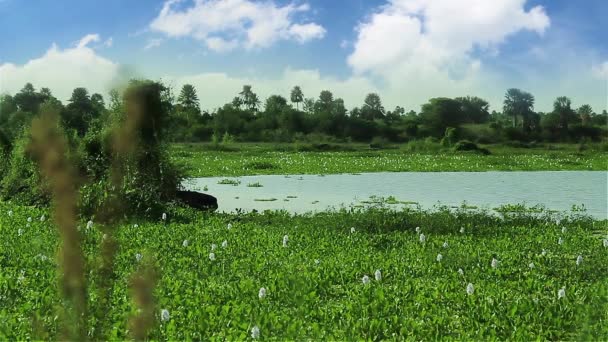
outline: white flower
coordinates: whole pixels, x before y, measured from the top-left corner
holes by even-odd
[[[260,336],[260,330],[258,326],[254,326],[251,330],[251,337],[254,339],[258,339]]]
[[[542,256],[546,256],[547,252],[544,248],[541,253]]]
[[[426,239],[426,236],[424,234],[420,234],[419,239],[421,243],[425,243]]]
[[[381,281],[382,277],[381,271],[378,268],[375,272],[375,280],[377,281]]]
[[[90,230],[93,226],[93,221],[90,220],[88,221],[86,226],[87,230]]]
[[[421,230],[420,227],[417,226],[415,229],[416,233],[420,233]]]
[[[23,282],[25,279],[25,275],[24,277],[25,271],[23,270],[21,270],[20,274],[17,279],[19,283]]]
[[[168,310],[166,309],[162,309],[161,312],[161,321],[166,322],[170,320],[170,314]]]
[[[443,258],[442,254],[438,254],[436,258],[437,262],[441,262]]]
[[[285,235],[283,238],[282,242],[283,246],[283,247],[287,247],[288,242],[289,240],[288,235]]]
[[[528,265],[530,269],[534,269],[535,268],[535,264],[532,262]]]
[[[225,248],[229,245],[228,244],[227,240],[224,240],[221,245],[223,247],[221,248]]]
[[[259,299],[264,299],[266,296],[266,289],[263,287],[259,289],[259,291],[258,295]]]
[[[139,225],[138,224],[134,224],[133,227],[135,228],[139,228]]]
[[[562,288],[558,290],[558,299],[564,298],[566,294],[565,293],[565,288]]]
[[[209,255],[209,259],[212,261],[215,261],[216,257],[214,253],[212,251]]]
[[[232,227],[232,224],[230,223],[227,224],[227,228],[229,231]]]
[[[167,217],[167,214],[165,213],[163,213],[161,218],[162,218],[163,221],[166,221]]]
[[[189,243],[190,242],[186,239],[187,240],[184,240],[182,244],[184,248],[185,247],[188,247]]]
[[[465,232],[465,228],[463,227],[460,228],[460,233],[464,233]]]
[[[217,249],[217,245],[215,244],[211,244],[211,251],[215,251],[213,250]]]
[[[442,248],[448,248],[449,245],[447,241],[445,241],[442,246],[444,247]]]
[[[562,237],[561,236],[558,240],[558,244],[560,245],[564,244],[562,243],[564,242]]]
[[[608,239],[603,239],[603,246],[606,248],[608,248]]]
[[[583,261],[583,257],[580,255],[579,255],[576,260],[576,265],[579,266],[581,265]]]
[[[461,267],[460,269],[459,267],[458,272],[460,275],[464,275],[464,272]]]
[[[319,259],[315,259],[314,261],[316,265],[319,265],[320,264],[320,260]]]
[[[351,234],[354,234],[356,231],[355,227],[351,227],[350,230]]]
[[[472,295],[474,292],[474,287],[472,283],[468,283],[467,288],[466,286],[466,291],[468,295]]]
[[[139,262],[141,261],[143,257],[142,254],[138,253],[137,253],[135,257],[136,257],[136,261]]]
[[[32,218],[30,217],[28,217],[27,220],[28,224],[30,222],[32,222]]]
[[[45,215],[42,215],[40,218],[40,222],[44,222],[46,218],[45,219]]]
[[[498,259],[497,261],[494,257],[491,262],[491,266],[492,268],[496,268],[498,265]]]
[[[20,237],[23,233],[23,229],[19,228],[21,229],[18,229],[18,234]]]
[[[12,217],[13,213],[13,211],[11,210],[8,211],[8,216],[11,217]]]
[[[106,240],[107,238],[107,234],[104,233],[102,236],[102,240]]]
[[[566,227],[562,227],[561,231],[562,233],[566,233],[567,229]]]
[[[370,283],[370,278],[366,275],[364,275],[362,279],[363,284],[366,285]]]

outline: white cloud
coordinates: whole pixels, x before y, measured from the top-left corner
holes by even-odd
[[[158,38],[148,39],[146,46],[145,44],[144,50],[152,49],[153,48],[158,47],[162,44],[163,40],[163,39]]]
[[[348,58],[348,63],[357,75],[367,74],[379,77],[385,82],[385,93],[396,97],[398,92],[409,98],[414,97],[418,103],[435,96],[457,96],[483,88],[480,76],[483,66],[480,60],[474,57],[476,53],[483,52],[491,56],[496,56],[500,45],[511,35],[523,30],[535,31],[541,36],[551,23],[542,6],[536,6],[527,11],[523,8],[527,0],[389,0],[387,4],[379,9],[358,26],[358,35],[354,45],[354,50]]]
[[[107,39],[104,43],[104,47],[108,47],[108,48],[113,46],[113,38],[111,37]]]
[[[602,63],[593,67],[593,70],[594,74],[597,78],[604,79],[608,80],[608,61],[606,61]]]
[[[57,98],[64,101],[70,97],[73,89],[77,87],[86,87],[91,93],[95,92],[106,93],[117,79],[119,69],[119,65],[96,54],[94,50],[87,45],[100,40],[98,35],[86,35],[74,47],[62,50],[54,44],[42,57],[33,59],[22,65],[17,65],[9,63],[0,64],[0,93],[16,93],[28,82],[33,83],[38,89],[42,87],[49,87]]]
[[[205,43],[209,49],[217,51],[225,51],[240,47],[244,47],[248,49],[268,47],[279,40],[295,40],[302,43],[314,39],[322,39],[325,34],[325,28],[315,23],[305,23],[297,21],[295,17],[298,13],[310,11],[310,7],[306,4],[300,5],[290,4],[283,6],[278,5],[272,1],[260,2],[255,2],[251,0],[195,0],[192,7],[184,8],[178,8],[182,0],[166,0],[159,14],[150,25],[151,30],[163,33],[170,37],[192,37]]]
[[[77,48],[83,48],[87,46],[91,43],[100,41],[100,36],[97,34],[88,34],[82,38],[75,44]]]

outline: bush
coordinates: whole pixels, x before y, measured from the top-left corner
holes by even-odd
[[[490,151],[484,148],[481,148],[476,144],[472,142],[465,140],[461,140],[455,144],[453,149],[454,151],[463,152],[473,152],[480,153],[485,155],[489,155]]]

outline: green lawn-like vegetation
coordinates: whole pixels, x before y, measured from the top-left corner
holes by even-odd
[[[208,144],[173,144],[171,150],[171,155],[174,160],[186,166],[189,177],[264,175],[268,174],[321,174],[414,171],[559,171],[570,170],[603,171],[608,170],[608,153],[604,144],[589,144],[583,150],[577,144],[543,144],[527,148],[502,145],[481,145],[492,153],[488,155],[468,151],[460,152],[431,143],[415,142],[382,149],[370,149],[368,145],[358,144],[334,144],[322,145],[300,144],[257,144],[249,143],[231,144],[227,146]]]
[[[132,221],[123,223],[117,231],[118,250],[107,311],[88,322],[103,339],[121,340],[129,337],[128,320],[135,310],[130,298],[129,281],[131,274],[144,264],[155,264],[159,273],[154,293],[153,326],[148,336],[154,340],[239,340],[249,338],[253,327],[257,326],[263,340],[358,340],[442,338],[482,340],[496,339],[501,340],[602,340],[607,337],[608,249],[603,244],[608,232],[606,224],[579,216],[564,217],[558,225],[551,214],[512,214],[503,219],[479,211],[437,212],[368,210],[297,216],[280,213],[237,215],[210,215],[176,208],[168,213],[167,220]],[[60,339],[61,305],[57,273],[58,234],[47,211],[0,202],[0,340]],[[88,267],[86,284],[92,294],[98,281],[96,270],[102,234],[97,223],[89,227],[82,221],[83,249]],[[87,297],[90,312],[98,308],[98,296]],[[161,310],[168,310],[168,320],[162,320]],[[261,287],[267,291],[264,298],[259,297]],[[364,284],[364,276],[369,276],[369,284]],[[466,293],[470,283],[473,291]]]

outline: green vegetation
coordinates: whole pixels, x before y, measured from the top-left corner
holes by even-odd
[[[557,215],[514,213],[499,217],[476,211],[441,211],[433,213],[410,210],[392,212],[381,209],[296,216],[280,213],[233,215],[211,215],[176,209],[169,211],[167,220],[126,222],[117,229],[115,237],[120,245],[107,310],[97,324],[105,329],[104,339],[122,340],[129,337],[126,317],[136,309],[129,299],[129,275],[141,265],[155,259],[160,272],[155,291],[154,324],[148,336],[151,340],[241,340],[249,337],[254,326],[259,327],[261,339],[359,340],[418,339],[433,336],[445,338],[483,340],[493,339],[532,340],[602,340],[607,337],[608,287],[608,248],[604,247],[608,225],[579,215],[564,217],[556,224]],[[47,211],[0,202],[0,296],[0,340],[57,339],[61,336],[56,315],[61,305],[55,257],[59,237],[49,217]],[[85,262],[96,264],[103,235],[96,225],[80,223]],[[418,225],[426,240],[423,244],[415,230]],[[467,294],[468,283],[473,285],[473,294]],[[375,280],[375,270],[380,270],[381,280]],[[163,320],[160,310],[167,310],[167,320]],[[92,307],[96,306],[96,297],[89,297]],[[361,280],[367,275],[370,279],[367,285]],[[259,298],[261,287],[267,291]],[[281,242],[288,236],[285,248]]]
[[[238,180],[232,179],[223,179],[219,181],[218,180],[218,184],[224,185],[228,185],[237,186],[241,184],[242,183]]]
[[[456,151],[452,148],[444,148],[438,143],[421,141],[409,143],[382,150],[371,150],[364,144],[332,144],[332,152],[318,151],[311,152],[307,151],[313,145],[306,145],[303,152],[300,144],[234,144],[231,152],[217,151],[207,144],[172,144],[172,155],[175,161],[186,166],[188,175],[192,177],[261,175],[268,174],[320,174],[412,171],[508,171],[575,170],[600,171],[608,169],[608,144],[588,144],[584,150],[580,151],[578,146],[570,144],[537,144],[483,145],[477,149],[486,148],[491,154],[466,151]],[[254,168],[249,165],[273,165],[273,168]]]
[[[263,187],[263,185],[261,183],[257,182],[253,183],[251,183],[247,184],[247,187],[257,187],[255,188]]]

